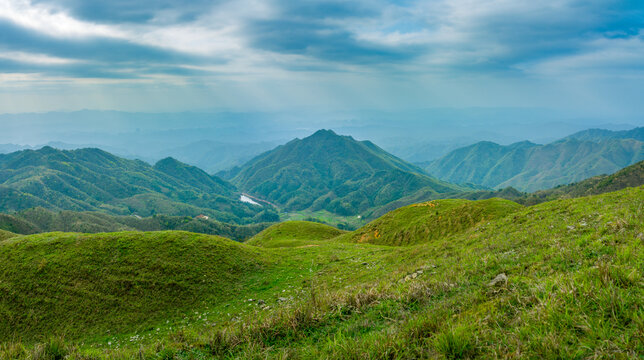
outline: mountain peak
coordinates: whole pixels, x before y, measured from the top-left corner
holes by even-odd
[[[341,137],[340,135],[336,134],[333,130],[327,129],[320,129],[313,134],[306,138],[326,138]]]
[[[349,136],[338,135],[331,130],[322,129],[303,139],[297,139],[280,146],[255,158],[243,166],[232,180],[241,190],[277,204],[287,210],[323,210],[342,215],[355,215],[374,207],[381,206],[401,196],[411,194],[423,188],[430,188],[435,192],[459,191],[460,187],[439,182],[425,175],[421,169],[390,154],[370,142],[358,141]]]

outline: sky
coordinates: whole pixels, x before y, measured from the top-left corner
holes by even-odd
[[[644,85],[644,1],[590,0],[370,0],[366,1],[286,0],[100,0],[0,0],[0,113],[67,111],[89,109],[146,112],[170,112],[221,109],[232,111],[325,111],[362,110],[400,111],[409,109],[491,107],[544,108],[570,112],[578,116],[599,116],[611,121],[642,121]]]

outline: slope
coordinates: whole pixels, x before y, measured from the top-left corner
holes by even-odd
[[[18,235],[11,232],[3,230],[0,230],[0,241],[5,240],[16,236]]]
[[[505,146],[486,142],[459,149],[431,163],[425,170],[442,180],[458,183],[474,183],[493,188],[513,187],[522,191],[534,191],[581,180],[601,174],[612,173],[624,167],[644,159],[644,142],[632,139],[610,139],[600,142],[584,141],[573,139],[567,139],[545,145],[522,143]]]
[[[213,177],[198,169],[169,158],[161,161],[153,167],[141,161],[123,159],[98,149],[84,149],[69,151],[56,150],[50,147],[45,147],[39,150],[27,150],[0,156],[0,192],[2,196],[0,211],[15,211],[37,206],[55,210],[102,211],[120,215],[133,214],[148,216],[157,213],[194,216],[202,213],[226,222],[249,222],[261,209],[238,201],[234,186],[218,178]]]
[[[279,247],[288,247],[314,245],[318,241],[332,239],[346,232],[324,224],[305,221],[289,221],[273,225],[254,236],[246,242],[246,244],[256,246],[268,248]]]
[[[239,286],[248,291],[228,301],[204,321],[162,324],[136,333],[111,334],[98,339],[60,340],[36,344],[11,342],[0,348],[0,357],[26,359],[36,356],[106,359],[117,358],[241,359],[326,358],[332,359],[383,358],[489,358],[491,354],[500,359],[530,358],[549,359],[572,358],[637,358],[642,352],[641,307],[644,254],[640,250],[642,240],[644,188],[639,187],[596,196],[554,201],[516,210],[510,215],[489,220],[480,226],[470,227],[427,241],[423,231],[409,237],[411,246],[383,246],[322,240],[317,247],[265,249],[256,250],[273,258],[275,263],[265,267],[260,276]],[[420,220],[410,216],[408,222]]]
[[[271,224],[262,222],[244,225],[224,223],[211,219],[201,219],[183,216],[156,215],[149,217],[121,216],[107,214],[100,212],[84,212],[62,211],[56,212],[41,208],[33,208],[10,214],[0,214],[0,229],[8,230],[21,234],[31,234],[56,231],[90,233],[129,231],[154,231],[177,230],[221,236],[235,240],[242,241],[251,237],[268,227]]]
[[[425,175],[422,170],[395,157],[367,141],[359,142],[348,136],[340,136],[329,130],[321,130],[306,138],[294,140],[273,150],[260,155],[239,169],[232,182],[245,192],[275,203],[288,211],[305,210],[326,210],[341,215],[353,215],[366,211],[375,206],[383,205],[422,188],[427,188],[436,193],[445,193],[463,191],[462,187],[438,181]]]
[[[343,241],[394,246],[412,245],[421,242],[426,242],[447,237],[485,223],[505,216],[522,208],[519,204],[506,200],[494,198],[486,200],[474,201],[455,199],[439,200],[407,206],[390,212],[355,231],[339,237],[337,241]]]
[[[231,298],[239,289],[240,281],[251,273],[261,271],[267,260],[253,248],[222,238],[183,232],[157,232],[153,233],[126,232],[94,235],[59,233],[26,236],[0,242],[0,293],[1,305],[0,338],[3,342],[13,337],[31,339],[47,334],[66,334],[70,337],[86,336],[111,331],[119,332],[145,328],[151,324],[180,316],[187,309],[198,307],[205,301],[214,304]]]

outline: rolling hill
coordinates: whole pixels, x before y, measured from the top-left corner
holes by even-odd
[[[622,169],[612,174],[595,176],[579,182],[560,186],[551,189],[543,190],[521,196],[515,200],[527,205],[532,205],[546,201],[558,199],[570,198],[594,195],[620,190],[629,187],[636,187],[644,185],[644,160]]]
[[[644,187],[637,187],[594,196],[553,201],[527,207],[496,199],[472,202],[447,200],[403,209],[375,222],[385,245],[355,242],[374,229],[372,225],[332,240],[316,240],[316,246],[265,248],[236,243],[217,237],[180,232],[85,234],[53,233],[15,237],[0,242],[0,320],[0,358],[22,359],[45,358],[95,359],[132,358],[196,359],[371,358],[489,358],[491,353],[497,358],[637,358],[642,352],[641,330],[642,252]],[[290,238],[308,232],[307,226],[283,227],[279,237]],[[443,226],[452,217],[455,227]]]
[[[0,230],[0,241],[8,239],[12,237],[14,237],[18,235],[11,232],[3,230]]]
[[[43,208],[33,208],[10,214],[0,214],[0,229],[6,230],[19,234],[32,234],[48,232],[69,232],[92,233],[130,231],[155,231],[176,230],[220,236],[239,241],[247,240],[272,224],[263,222],[243,225],[224,223],[211,219],[196,218],[184,216],[156,215],[149,217],[121,216],[108,214],[100,212],[51,211]]]
[[[629,187],[636,187],[644,185],[644,160],[609,175],[598,175],[581,181],[531,193],[522,192],[510,187],[494,190],[482,190],[455,194],[452,198],[472,200],[481,200],[495,198],[501,198],[519,203],[523,205],[533,205],[548,201],[594,195],[620,190]],[[377,217],[381,216],[388,212],[404,206],[436,199],[435,194],[426,194],[421,191],[410,196],[402,198],[379,208],[373,214]]]
[[[321,130],[306,138],[294,140],[273,150],[258,156],[234,172],[232,181],[238,188],[255,196],[276,204],[286,211],[311,210],[324,210],[341,215],[356,215],[378,206],[383,205],[421,189],[426,189],[436,194],[454,193],[463,191],[467,188],[439,181],[428,176],[419,168],[391,155],[368,141],[357,141],[348,136],[340,136],[329,130]]]
[[[345,241],[394,246],[412,245],[421,242],[430,242],[436,239],[445,238],[490,221],[507,215],[522,208],[522,206],[511,201],[495,198],[485,200],[473,201],[458,199],[452,199],[440,200],[410,205],[390,212],[355,231],[338,238],[338,241]]]
[[[346,232],[331,226],[319,223],[306,221],[288,221],[282,223],[276,224],[269,227],[245,242],[246,244],[256,246],[268,248],[281,247],[308,246],[316,246],[316,241],[328,240],[338,236]]]
[[[222,221],[242,223],[254,221],[254,217],[264,209],[240,202],[234,185],[219,178],[211,176],[199,169],[179,162],[171,158],[162,159],[154,167],[137,160],[127,160],[98,149],[83,149],[68,151],[57,150],[50,147],[44,147],[38,150],[27,150],[0,156],[0,212],[16,211],[38,206],[54,210],[99,211],[120,215],[136,214],[142,216],[158,214],[194,216],[204,214]]]
[[[513,187],[519,190],[530,192],[579,181],[596,175],[612,173],[622,168],[644,159],[644,142],[634,139],[623,139],[611,138],[600,141],[579,140],[573,137],[545,145],[538,145],[526,142],[503,146],[488,142],[481,142],[452,152],[442,158],[430,163],[426,168],[429,173],[442,180],[457,183],[473,183],[496,189],[507,187]]]
[[[229,299],[239,289],[240,281],[263,268],[268,263],[256,249],[222,238],[183,232],[123,232],[94,235],[51,233],[5,240],[0,247],[0,268],[2,308],[0,327],[0,339],[4,341],[13,336],[25,339],[33,339],[50,332],[64,333],[74,337],[102,334],[106,332],[139,329],[180,316],[186,311],[201,305],[205,299],[214,304]]]

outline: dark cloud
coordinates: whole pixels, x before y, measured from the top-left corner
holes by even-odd
[[[397,63],[412,59],[421,53],[418,48],[409,46],[393,47],[378,45],[356,40],[351,33],[338,27],[321,24],[314,24],[310,22],[285,20],[256,21],[247,27],[247,37],[251,39],[251,45],[255,48],[279,53],[305,55],[321,60],[344,63],[365,64],[388,63]]]
[[[341,1],[283,1],[279,4],[283,12],[284,18],[294,18],[317,19],[331,18],[335,19],[362,18],[378,16],[380,12],[377,6],[366,7],[365,4],[357,2]]]
[[[54,38],[41,33],[25,29],[5,21],[0,21],[0,51],[32,53],[79,61],[71,64],[57,64],[53,65],[28,63],[22,64],[16,61],[3,60],[0,64],[0,72],[44,72],[51,75],[61,75],[79,77],[134,78],[144,74],[195,75],[204,73],[197,70],[187,69],[181,65],[200,65],[206,63],[222,63],[222,60],[208,59],[150,46],[135,44],[125,40],[104,38],[68,39]]]
[[[289,70],[323,71],[337,71],[339,64],[359,65],[381,69],[385,66],[415,63],[419,58],[428,59],[425,66],[429,70],[495,72],[516,71],[517,65],[537,62],[554,57],[571,56],[584,51],[587,43],[598,38],[629,38],[639,35],[644,27],[644,5],[637,0],[587,2],[583,1],[529,2],[504,3],[482,2],[471,10],[467,2],[442,0],[430,2],[376,0],[372,1],[277,0],[269,2],[271,10],[267,16],[238,16],[230,13],[240,38],[224,39],[239,42],[241,56],[260,50],[280,54],[300,55],[307,60],[283,61],[278,65]],[[26,29],[6,21],[0,23],[0,49],[20,51],[81,60],[85,63],[84,67],[76,65],[79,77],[91,72],[89,67],[96,66],[98,72],[120,74],[123,70],[191,76],[200,72],[186,69],[183,65],[208,65],[225,63],[230,56],[197,56],[176,50],[141,44],[135,38],[128,40],[103,37],[61,38]],[[191,22],[201,15],[216,11],[225,0],[141,0],[37,0],[34,4],[43,3],[63,9],[77,19],[131,29],[133,25],[146,23],[152,29],[179,23],[188,26],[195,25],[195,32],[210,25],[201,17],[197,26]],[[430,39],[445,27],[457,34],[454,41]],[[168,24],[152,25],[148,22],[162,13]],[[380,39],[373,34],[385,37],[395,33],[401,41]],[[418,33],[419,41],[405,41],[404,36]],[[357,25],[367,23],[370,36],[362,36],[366,30]],[[436,4],[443,5],[429,11],[422,6]],[[9,71],[9,64],[0,65],[0,71]],[[181,44],[167,44],[175,49],[184,48]],[[231,6],[227,11],[245,11]],[[276,65],[270,59],[265,65]],[[453,7],[460,9],[452,14]]]

